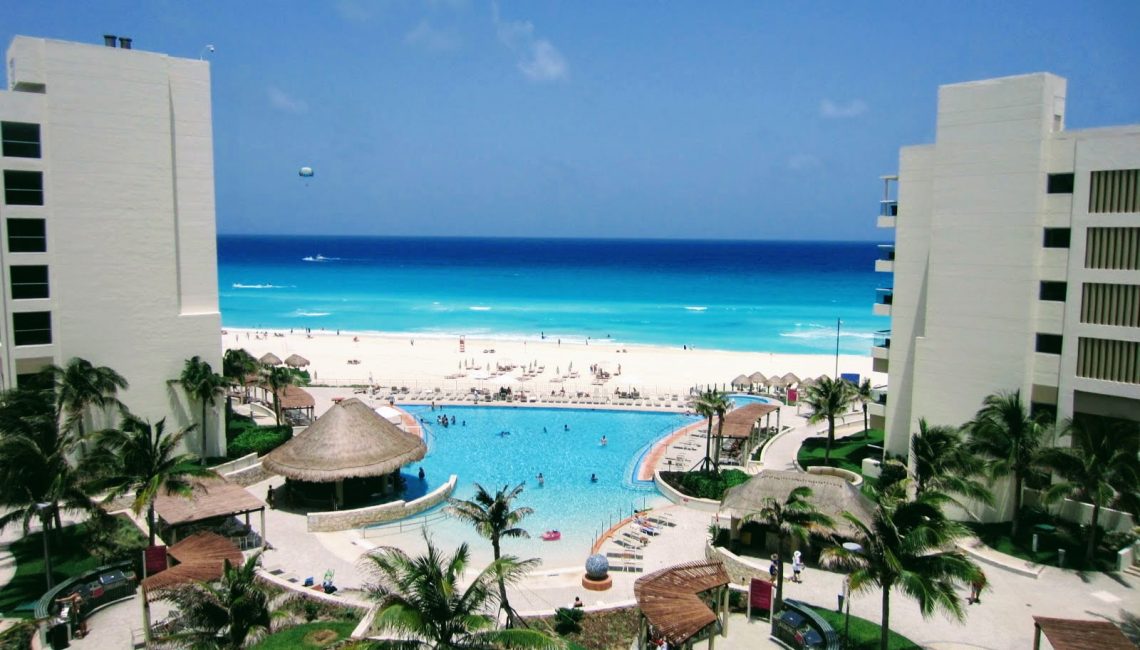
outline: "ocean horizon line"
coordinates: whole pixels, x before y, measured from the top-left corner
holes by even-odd
[[[504,241],[517,242],[540,241],[581,242],[626,242],[681,243],[691,242],[704,244],[717,243],[730,244],[734,243],[747,244],[772,243],[787,244],[840,244],[860,245],[890,243],[887,239],[783,239],[779,238],[761,239],[735,237],[731,238],[708,238],[688,237],[682,238],[660,237],[607,237],[484,235],[400,235],[378,234],[311,234],[289,233],[264,234],[260,233],[225,233],[219,232],[215,235],[219,238],[230,238],[307,240],[322,239],[446,240],[457,241]]]

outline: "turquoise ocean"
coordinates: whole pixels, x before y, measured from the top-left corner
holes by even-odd
[[[787,353],[835,353],[836,320],[840,318],[840,352],[867,355],[875,332],[889,326],[889,320],[871,315],[875,292],[890,276],[874,273],[875,242],[712,241],[462,238],[223,236],[218,238],[220,304],[223,326],[274,329],[301,329],[404,333],[420,337],[451,336],[518,338],[607,338],[624,343]]]

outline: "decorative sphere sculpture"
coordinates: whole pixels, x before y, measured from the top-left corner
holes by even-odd
[[[595,554],[588,557],[585,564],[586,576],[592,580],[602,580],[606,578],[608,574],[609,565],[607,557],[601,554]]]

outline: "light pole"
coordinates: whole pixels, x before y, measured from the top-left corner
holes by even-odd
[[[851,593],[850,588],[850,570],[844,580],[844,600],[845,612],[844,623],[843,646],[845,649],[849,644],[850,600]],[[853,542],[847,542],[841,545],[845,550],[858,555],[864,550],[860,544]]]
[[[49,530],[51,517],[53,508],[53,504],[49,502],[36,503],[35,508],[41,519],[44,551],[44,563],[47,587],[49,591],[53,586],[53,580],[51,558],[49,547]]]
[[[839,360],[840,340],[840,334],[841,320],[837,317],[836,345],[835,364],[835,375],[834,377],[837,381],[839,378],[838,367]]]

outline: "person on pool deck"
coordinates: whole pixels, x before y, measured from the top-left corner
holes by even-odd
[[[573,605],[574,608],[583,608],[584,606],[583,602],[581,601],[580,597],[576,596],[575,597]]]
[[[598,480],[595,473],[592,473],[590,479],[591,482],[596,483]]]

